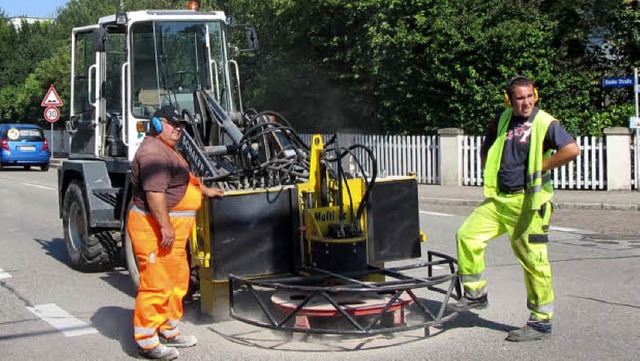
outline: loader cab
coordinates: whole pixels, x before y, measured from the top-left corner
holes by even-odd
[[[81,158],[115,158],[131,160],[144,136],[139,125],[150,120],[153,113],[163,105],[171,104],[194,117],[196,103],[193,91],[202,90],[209,94],[229,113],[242,109],[240,96],[237,64],[229,58],[227,47],[227,19],[223,12],[208,12],[185,10],[148,11],[129,12],[102,18],[98,24],[74,29],[72,37],[72,60],[71,113],[67,127],[71,136],[70,157]]]

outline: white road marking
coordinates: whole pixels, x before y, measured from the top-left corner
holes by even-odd
[[[29,183],[25,183],[23,182],[22,184],[29,186],[44,189],[51,190],[55,190],[57,189],[52,187],[46,186],[45,186]]]
[[[5,279],[13,277],[7,272],[2,269],[0,269],[0,279]]]
[[[555,231],[563,232],[567,232],[581,234],[593,234],[598,233],[592,231],[577,229],[564,227],[550,226],[549,229]],[[436,212],[424,211],[421,210],[420,213],[423,214],[432,215],[434,216],[451,217],[456,215],[450,214]]]
[[[577,233],[582,234],[589,234],[596,233],[591,231],[563,227],[551,226],[548,228],[551,230],[563,232]]]
[[[420,213],[430,215],[439,216],[448,217],[455,216],[451,214],[450,214],[435,212],[424,211],[420,211]]]
[[[47,304],[37,305],[33,307],[27,307],[28,310],[60,331],[67,337],[74,337],[89,334],[93,334],[98,332],[97,330],[86,323],[72,316],[67,312],[55,304]]]

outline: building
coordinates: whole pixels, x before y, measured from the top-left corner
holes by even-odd
[[[38,22],[47,22],[51,23],[55,20],[52,18],[39,18],[23,16],[19,16],[21,17],[13,17],[8,19],[10,24],[17,30],[19,30],[23,22],[25,22],[29,24],[32,24]]]

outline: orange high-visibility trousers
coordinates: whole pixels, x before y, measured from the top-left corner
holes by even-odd
[[[175,233],[175,240],[173,246],[169,249],[160,247],[161,235],[159,226],[151,215],[133,206],[128,213],[127,227],[138,262],[138,267],[140,275],[140,283],[136,300],[133,320],[134,332],[134,338],[140,348],[147,349],[152,348],[159,344],[158,331],[165,337],[169,338],[179,335],[178,324],[183,315],[183,307],[182,300],[188,291],[190,272],[186,250],[187,242],[195,222],[195,211],[200,207],[202,194],[198,185],[197,178],[193,177],[183,198],[169,213],[171,223]]]

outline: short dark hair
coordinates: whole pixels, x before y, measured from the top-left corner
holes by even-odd
[[[505,91],[510,98],[511,98],[512,94],[514,88],[518,86],[527,86],[531,85],[531,86],[535,87],[535,85],[532,80],[525,76],[519,75],[510,79],[506,86]]]

